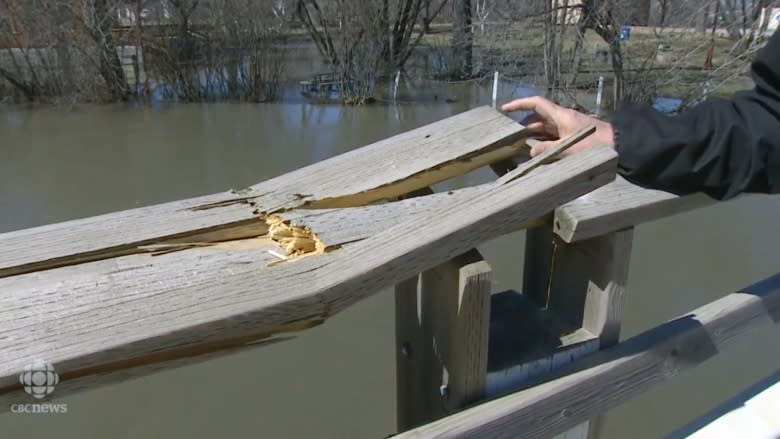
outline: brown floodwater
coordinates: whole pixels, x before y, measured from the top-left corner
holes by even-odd
[[[7,107],[0,110],[0,233],[13,230],[246,186],[490,101],[487,90],[467,86],[455,91],[431,92],[425,103],[352,107],[298,103],[276,104],[193,104],[159,105],[149,108],[129,106],[86,106],[65,109]],[[27,415],[8,413],[0,415],[0,438],[199,438],[232,437],[289,438],[381,438],[395,431],[395,366],[392,292],[384,291],[292,340],[270,346],[249,348],[240,353],[61,398],[69,407],[66,415]],[[640,226],[636,231],[630,270],[623,336],[630,336],[780,270],[780,197],[750,196]],[[663,436],[780,366],[780,345],[776,332],[754,334],[703,365],[610,412],[603,430],[606,438],[650,438]],[[523,233],[491,241],[480,248],[495,270],[495,291],[521,287]],[[492,178],[486,169],[459,179],[459,184],[472,184]],[[461,97],[455,104],[443,101],[449,93]],[[508,98],[511,90],[502,89],[502,98]]]

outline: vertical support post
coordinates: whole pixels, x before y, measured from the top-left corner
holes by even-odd
[[[448,415],[481,398],[485,390],[490,310],[491,269],[478,252],[473,250],[420,275],[396,285],[397,426],[400,432]]]
[[[599,338],[599,349],[604,349],[618,343],[623,311],[633,235],[633,228],[610,233],[574,243],[567,243],[555,235],[548,224],[527,231],[523,292],[542,307],[553,311],[557,315],[573,324],[581,327]],[[596,437],[601,419],[597,418],[564,434],[566,438]]]
[[[395,104],[397,97],[397,93],[400,79],[401,71],[397,71],[395,76],[393,90],[393,101]]]
[[[497,96],[499,77],[499,72],[495,70],[494,77],[492,93],[492,104],[493,108],[497,108]]]
[[[595,109],[596,116],[600,116],[601,114],[602,98],[603,94],[604,78],[603,76],[599,76],[597,90]]]

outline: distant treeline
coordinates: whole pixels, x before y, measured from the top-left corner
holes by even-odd
[[[708,67],[712,65],[715,28],[725,29],[736,42],[731,55],[749,54],[760,39],[759,14],[769,0],[614,0],[610,1],[584,0],[0,0],[0,101],[116,101],[157,96],[172,100],[193,101],[224,99],[267,101],[278,99],[288,63],[289,39],[310,39],[333,74],[340,81],[343,101],[360,104],[375,93],[378,82],[408,68],[419,46],[427,46],[436,59],[437,77],[464,80],[493,69],[540,77],[556,101],[565,97],[565,89],[575,83],[584,61],[596,49],[588,46],[585,34],[589,30],[598,37],[608,53],[607,65],[615,84],[616,96],[641,96],[643,100],[659,90],[663,75],[636,75],[627,79],[626,71],[657,71],[655,49],[671,39],[665,27],[689,28],[701,37],[693,45],[709,49]],[[655,26],[653,49],[632,54],[625,49],[621,29],[626,24]],[[637,78],[643,81],[642,89],[629,87]],[[446,34],[436,32],[446,26]]]

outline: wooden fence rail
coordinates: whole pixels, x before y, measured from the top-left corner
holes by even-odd
[[[22,397],[18,376],[26,365],[39,358],[56,365],[62,381],[55,396],[60,398],[89,381],[90,385],[152,369],[154,365],[186,363],[190,358],[247,345],[272,336],[312,327],[370,294],[439,265],[489,239],[517,230],[561,205],[614,180],[617,154],[609,147],[597,148],[542,167],[555,152],[529,160],[492,183],[400,201],[397,197],[519,153],[524,146],[522,125],[485,106],[273,179],[244,190],[176,202],[0,235],[0,389],[1,399]]]
[[[482,404],[397,436],[398,439],[415,438],[547,438],[564,431],[635,396],[661,382],[671,379],[681,372],[713,357],[746,334],[763,327],[780,324],[780,273],[744,289],[729,295],[625,341],[616,346],[595,354],[558,371],[559,377],[522,391]]]
[[[564,432],[569,439],[595,434],[592,425],[605,410],[715,354],[738,334],[780,319],[780,275],[618,344],[634,226],[711,203],[703,196],[680,197],[637,187],[616,176],[616,152],[601,146],[552,162],[561,150],[585,134],[585,130],[534,159],[517,160],[526,147],[526,128],[491,108],[481,107],[306,167],[244,189],[30,229],[0,235],[0,412],[24,396],[17,377],[27,364],[40,359],[53,363],[60,377],[55,399],[76,391],[206,359],[250,345],[284,340],[287,334],[315,326],[359,300],[395,284],[398,437],[547,437]],[[491,292],[491,268],[475,248],[486,241],[527,227],[522,291]],[[488,165],[499,175],[494,182],[438,193],[429,190],[431,185]]]

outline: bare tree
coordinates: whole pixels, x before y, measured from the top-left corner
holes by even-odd
[[[431,0],[337,0],[333,2],[318,0],[297,0],[297,14],[302,24],[307,29],[320,53],[328,61],[339,78],[348,101],[359,103],[372,95],[377,79],[388,75],[391,71],[402,70],[420,42],[427,28],[447,3],[445,0],[432,7]]]
[[[111,32],[117,18],[117,2],[110,0],[86,0],[82,15],[78,4],[72,4],[71,11],[77,17],[89,36],[93,39],[98,48],[98,61],[100,74],[104,81],[112,100],[126,100],[130,93],[123,68],[120,62]]]
[[[454,70],[451,77],[462,79],[471,77],[473,73],[472,68],[473,45],[472,32],[472,0],[453,0],[454,15],[452,48],[454,55]]]

